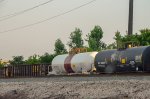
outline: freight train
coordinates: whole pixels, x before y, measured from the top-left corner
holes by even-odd
[[[52,67],[53,73],[60,74],[75,73],[90,72],[94,70],[95,67],[97,73],[107,73],[126,72],[150,72],[150,46],[142,46],[140,47],[136,47],[123,49],[115,50],[106,50],[99,52],[90,52],[75,54],[71,54],[59,55],[54,58],[52,62]]]

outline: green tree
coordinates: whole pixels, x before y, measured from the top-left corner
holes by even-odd
[[[123,42],[129,42],[133,41],[138,42],[139,41],[138,37],[139,39],[139,35],[138,34],[135,34],[131,35],[125,35],[122,39]]]
[[[13,60],[10,60],[10,64],[13,65],[20,65],[24,64],[24,57],[22,56],[13,56]]]
[[[132,35],[128,35],[122,36],[121,35],[119,31],[118,30],[115,34],[114,40],[115,38],[116,41],[117,49],[121,48],[125,48],[126,46],[126,44],[131,43],[138,45],[139,45],[139,35],[137,33]]]
[[[124,44],[129,43],[133,43],[135,47],[136,46],[139,46],[137,45],[144,46],[150,45],[150,29],[144,29],[140,30],[140,32],[142,34],[138,34],[136,33],[132,35],[129,35],[121,36],[120,32],[117,31],[114,38],[115,39],[117,44],[117,48],[121,48],[124,47]]]
[[[119,31],[118,31],[116,32],[115,33],[115,37],[114,38],[116,41],[117,48],[121,48],[122,46],[123,41],[122,43],[122,37]]]
[[[3,67],[2,60],[1,58],[0,61],[0,68]]]
[[[46,63],[47,64],[51,64],[51,63],[53,59],[56,55],[52,54],[45,53],[44,55],[40,56],[40,63],[45,64]]]
[[[103,36],[103,31],[101,27],[99,26],[95,26],[93,30],[91,30],[91,31],[87,36],[86,42],[87,40],[89,47],[90,48],[94,51],[98,51],[103,49],[105,46],[104,42],[101,41],[101,40]]]
[[[8,65],[8,62],[4,61],[1,59],[0,60],[0,68]]]
[[[139,46],[140,44],[140,40],[139,42],[140,34],[139,36],[136,32],[136,34],[130,35],[126,35],[122,37],[122,40],[123,44],[132,44],[132,46]]]
[[[60,39],[57,39],[55,43],[55,50],[54,48],[55,54],[57,54],[58,55],[67,53],[67,51],[65,47],[65,46]]]
[[[117,49],[117,46],[115,45],[117,45],[115,41],[114,43],[108,44],[107,49]]]
[[[107,44],[101,41],[101,50],[106,50],[107,48]]]
[[[67,45],[71,48],[82,48],[84,43],[83,39],[82,38],[82,32],[79,28],[75,28],[75,29],[76,30],[71,33],[69,38],[70,40]]]
[[[150,29],[146,29],[148,28],[140,30],[141,34],[139,38],[139,40],[140,44],[144,46],[149,45],[150,45]]]
[[[39,56],[35,54],[36,55],[31,56],[26,60],[26,64],[30,64],[31,65],[36,64],[40,64],[40,57]]]
[[[4,65],[1,61],[1,58],[0,61],[0,68],[3,67],[4,67]]]
[[[3,67],[5,66],[1,63],[0,64],[0,68]]]

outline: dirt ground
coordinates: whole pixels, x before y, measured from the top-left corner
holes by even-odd
[[[148,80],[107,80],[105,81],[79,81],[81,82],[76,81],[68,82],[69,81],[63,82],[46,82],[43,81],[39,82],[6,82],[8,83],[2,82],[0,84],[0,99],[149,99],[150,95],[150,81]]]

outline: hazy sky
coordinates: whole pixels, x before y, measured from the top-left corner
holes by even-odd
[[[36,54],[42,55],[46,52],[53,53],[55,40],[59,38],[66,44],[70,40],[68,39],[70,32],[74,31],[75,27],[81,28],[83,32],[83,36],[85,39],[85,35],[89,33],[92,28],[96,25],[100,25],[104,32],[104,36],[103,41],[107,43],[113,42],[114,33],[118,30],[123,34],[125,34],[128,26],[128,6],[129,0],[98,0],[92,3],[91,4],[72,12],[49,21],[30,27],[19,30],[9,32],[0,34],[0,58],[7,59],[11,59],[12,56],[22,55],[26,57]],[[92,0],[55,0],[50,3],[25,13],[4,21],[0,21],[0,32],[18,27],[33,23],[42,20],[46,18],[52,17],[61,13],[67,11]],[[134,33],[137,33],[139,29],[146,28],[150,28],[150,0],[134,0]],[[49,0],[3,0],[5,1],[0,0],[0,17],[16,12],[30,8],[44,2]]]

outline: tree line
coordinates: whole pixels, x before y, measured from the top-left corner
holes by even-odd
[[[121,35],[121,34],[118,30],[115,34],[114,39],[116,41],[110,44],[106,44],[106,43],[102,41],[103,35],[104,33],[101,27],[97,25],[86,35],[86,38],[81,37],[83,36],[82,30],[76,27],[74,31],[70,33],[69,40],[67,44],[67,47],[68,45],[69,49],[78,48],[86,48],[88,52],[93,51],[99,51],[109,49],[116,49],[121,47],[123,43],[128,42],[136,42],[140,45],[138,46],[145,46],[150,45],[150,29],[142,29],[139,34],[136,33],[132,35]],[[55,56],[68,53],[67,48],[66,50],[65,43],[64,45],[60,38],[58,38],[55,42],[55,47],[54,52],[56,52],[52,54],[46,53],[45,54],[41,56],[37,55],[36,54],[29,57],[28,57],[27,61],[26,59],[25,61],[23,56],[13,56],[13,59],[8,62],[12,65],[29,64],[50,64]],[[4,66],[5,65],[1,63],[1,61],[0,60],[0,67]],[[85,41],[86,42],[88,43],[88,46],[84,46]]]

